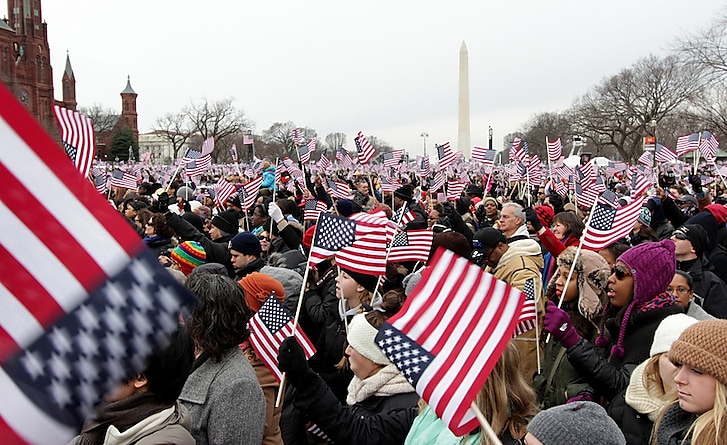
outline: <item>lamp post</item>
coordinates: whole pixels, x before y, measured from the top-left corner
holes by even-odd
[[[248,155],[251,161],[254,159],[255,155],[254,147],[254,143],[252,135],[252,130],[248,130],[246,131],[247,139],[250,143],[248,150]]]
[[[493,130],[491,126],[488,126],[488,147],[491,151],[493,148]]]
[[[429,135],[427,134],[429,133],[423,132],[419,135],[423,138],[423,154],[425,158],[426,156],[426,139]]]

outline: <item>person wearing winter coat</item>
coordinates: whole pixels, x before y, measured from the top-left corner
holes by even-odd
[[[644,243],[629,249],[618,258],[608,279],[608,302],[604,308],[604,317],[599,327],[599,332],[594,345],[581,337],[567,313],[555,305],[548,304],[543,322],[543,330],[548,332],[565,347],[568,360],[584,381],[588,383],[595,393],[583,392],[577,397],[589,400],[597,400],[593,397],[603,397],[607,403],[627,387],[631,372],[637,365],[647,359],[656,328],[665,317],[684,311],[666,291],[676,269],[675,247],[671,239],[658,242]],[[606,348],[610,344],[614,344],[603,356],[595,348]],[[606,335],[605,330],[610,336],[610,340]],[[569,394],[571,398],[577,395]]]
[[[589,341],[594,341],[601,318],[602,309],[607,301],[607,281],[611,270],[605,259],[595,252],[582,250],[576,259],[576,247],[569,247],[558,256],[557,261],[558,267],[546,290],[547,305],[558,305],[562,299],[561,308],[568,314],[580,336]],[[551,339],[544,347],[543,369],[534,379],[534,386],[539,396],[541,408],[545,409],[566,403],[569,397],[574,397],[589,386],[567,360],[565,347],[557,341]],[[567,289],[565,285],[572,266],[573,272]]]
[[[395,445],[402,444],[416,415],[416,407],[419,397],[412,386],[376,345],[375,338],[384,321],[399,310],[403,302],[403,293],[387,293],[384,297],[381,309],[354,316],[349,325],[347,354],[354,376],[349,385],[345,406],[341,404],[325,383],[307,364],[303,350],[295,338],[290,337],[282,342],[278,357],[280,370],[286,372],[291,384],[296,388],[293,404],[308,416],[334,443]]]
[[[167,346],[153,352],[147,360],[147,367],[142,373],[127,379],[116,387],[96,409],[95,414],[84,424],[80,434],[71,441],[68,445],[148,445],[165,444],[194,445],[195,441],[191,433],[191,420],[189,412],[177,400],[192,368],[194,357],[194,346],[190,335],[186,328],[180,326],[171,336]]]

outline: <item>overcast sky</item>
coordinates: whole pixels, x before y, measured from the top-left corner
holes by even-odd
[[[667,1],[645,0],[613,0],[608,2],[540,0],[478,1],[348,1],[122,0],[45,0],[42,13],[48,30],[57,99],[67,50],[76,76],[77,101],[81,107],[97,104],[120,111],[120,95],[129,74],[136,93],[140,132],[150,131],[156,119],[168,112],[176,113],[192,101],[232,98],[253,122],[256,135],[278,120],[316,129],[320,139],[332,131],[348,134],[348,149],[353,149],[353,137],[359,130],[413,153],[422,153],[422,132],[428,132],[427,147],[450,140],[456,148],[457,132],[459,51],[463,40],[468,46],[472,145],[486,145],[488,124],[494,128],[495,147],[501,146],[503,135],[518,130],[535,113],[567,109],[574,99],[602,80],[650,54],[665,55],[677,37],[707,26],[725,4],[716,0]]]

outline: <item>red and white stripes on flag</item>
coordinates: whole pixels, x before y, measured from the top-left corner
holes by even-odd
[[[215,141],[213,136],[209,136],[211,137],[206,138],[201,147],[201,153],[204,157],[204,155],[209,155],[214,151],[215,145]]]
[[[282,379],[282,374],[278,367],[277,355],[280,346],[287,337],[294,336],[302,347],[307,359],[311,358],[316,351],[312,343],[297,325],[293,332],[294,321],[290,313],[273,293],[266,299],[258,312],[247,322],[250,333],[249,341],[258,356],[271,372],[279,383]]]
[[[50,137],[4,85],[0,83],[0,170],[4,184],[13,193],[3,193],[0,199],[3,226],[0,232],[0,299],[2,306],[0,314],[0,435],[3,443],[24,444],[63,444],[72,439],[84,421],[104,395],[124,379],[142,371],[148,352],[160,346],[175,327],[183,305],[191,305],[193,298],[163,271],[155,257],[143,244],[134,231],[67,159]]]
[[[248,182],[241,187],[238,192],[241,204],[242,210],[248,211],[253,205],[259,193],[260,187],[263,181],[263,176],[261,175],[256,178]]]
[[[547,137],[546,138],[548,158],[550,164],[557,162],[561,158],[562,154],[562,146],[561,139],[559,138],[552,142],[549,141]]]
[[[443,144],[435,146],[437,152],[438,158],[438,168],[440,171],[445,170],[449,166],[453,164],[456,159],[456,155],[451,149],[449,140]]]
[[[375,151],[373,147],[369,141],[368,141],[360,130],[357,135],[354,139],[355,144],[357,148],[358,158],[359,163],[362,165],[368,164],[372,160],[375,155]]]
[[[345,168],[349,168],[353,166],[353,160],[347,150],[343,146],[339,146],[336,151],[335,159]]]
[[[217,206],[224,206],[228,199],[238,191],[235,186],[223,178],[220,178],[215,188],[215,194],[214,201]]]
[[[700,145],[700,132],[695,132],[690,134],[681,136],[677,138],[676,152],[679,157],[683,155],[694,151],[698,149]]]
[[[96,145],[93,124],[91,119],[79,113],[54,104],[54,112],[61,131],[61,138],[65,150],[69,157],[83,177],[88,177],[96,152]]]
[[[518,318],[518,322],[513,336],[516,337],[521,335],[533,329],[537,326],[537,308],[535,294],[535,284],[533,278],[528,278],[524,284],[523,291],[525,298]]]
[[[182,164],[185,168],[185,172],[189,177],[202,175],[210,168],[212,163],[210,154],[204,154],[200,151],[196,150],[190,148],[182,159]]]
[[[719,146],[719,142],[713,134],[709,131],[702,131],[702,139],[699,145],[699,150],[701,154],[709,164],[715,162],[717,149]]]
[[[616,241],[629,235],[637,219],[643,204],[643,197],[640,195],[625,206],[615,209],[607,205],[601,204],[597,205],[586,226],[583,242],[583,247],[590,250],[597,251],[606,247]]]
[[[293,140],[295,145],[298,146],[303,142],[304,138],[304,136],[301,129],[299,128],[294,128],[291,133],[292,133]]]
[[[455,201],[461,198],[462,193],[466,186],[465,182],[462,182],[457,179],[451,179],[447,181],[447,201]]]
[[[461,436],[469,433],[480,425],[470,406],[511,338],[520,313],[523,300],[523,293],[496,279],[469,261],[441,247],[435,254],[428,268],[423,271],[422,278],[404,304],[401,310],[383,325],[376,337],[378,345],[455,435]]]
[[[432,246],[434,232],[427,229],[415,230],[401,231],[396,234],[390,248],[388,261],[393,262],[420,261],[424,263],[428,261]]]
[[[316,221],[318,218],[321,212],[325,212],[327,209],[327,205],[325,201],[314,199],[306,199],[305,203],[304,214],[304,221]]]
[[[375,238],[381,237],[383,231],[383,238],[384,260],[387,238],[386,225],[389,221],[384,218],[383,223],[376,218],[364,218],[359,221],[326,213],[321,213],[316,225],[313,242],[310,253],[310,264],[314,265],[338,252],[345,247],[353,245],[355,241],[363,239],[366,235],[373,234]],[[369,244],[376,241],[366,237],[363,244]]]
[[[110,186],[134,190],[138,189],[137,188],[138,180],[136,176],[131,173],[127,172],[117,169],[112,171],[110,182]]]

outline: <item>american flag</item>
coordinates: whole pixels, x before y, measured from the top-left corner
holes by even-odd
[[[241,208],[245,211],[247,211],[252,208],[259,193],[260,187],[263,181],[262,174],[256,178],[248,182],[241,187],[238,191],[238,196],[241,204]]]
[[[379,232],[380,224],[363,221],[359,221],[330,214],[331,213],[321,213],[315,230],[313,243],[310,253],[310,264],[314,265],[339,251],[346,246],[351,246],[357,238],[359,239],[372,232]]]
[[[495,154],[495,150],[487,148],[475,146],[472,150],[472,160],[480,162],[490,166],[494,165]]]
[[[133,190],[137,189],[137,177],[131,173],[123,171],[119,169],[114,169],[111,176],[110,183],[111,186],[114,187],[124,188]]]
[[[447,181],[447,201],[455,201],[461,198],[462,193],[465,188],[466,184],[462,182],[455,178],[456,179],[451,179]]]
[[[201,153],[204,157],[204,155],[209,155],[214,151],[215,145],[215,141],[213,136],[209,136],[211,137],[206,138],[201,147]]]
[[[306,199],[305,203],[304,214],[304,221],[316,221],[318,218],[321,212],[326,212],[327,208],[325,201],[321,201],[316,199]]]
[[[606,189],[600,176],[598,177],[595,182],[589,185],[584,185],[580,183],[576,184],[576,191],[578,204],[584,206],[589,207],[593,205],[601,193],[603,193]]]
[[[65,151],[78,170],[84,177],[88,177],[95,155],[96,149],[95,135],[92,120],[89,118],[79,113],[54,104],[54,112],[61,131],[61,138]]]
[[[537,155],[533,155],[529,160],[528,169],[529,177],[528,175],[529,185],[537,188],[542,182],[543,175],[542,172],[542,163]]]
[[[649,166],[653,165],[654,157],[653,158],[653,153],[650,151],[644,151],[637,160],[637,163],[642,165]]]
[[[628,164],[624,162],[616,161],[614,162],[608,162],[607,167],[606,165],[605,173],[609,176],[613,176],[617,173],[621,172],[627,169],[628,168]]]
[[[597,169],[594,165],[596,161],[589,161],[576,168],[576,172],[578,173],[578,177],[579,181],[582,185],[587,186],[592,183],[596,181]]]
[[[230,152],[231,156],[233,162],[237,163],[238,162],[238,158],[236,146],[234,143],[230,148]]]
[[[657,143],[655,146],[655,155],[656,161],[662,163],[671,161],[677,159],[677,154],[667,147],[661,144]]]
[[[289,158],[285,157],[282,161],[284,166],[287,171],[298,185],[300,185],[301,189],[305,189],[306,185],[305,184],[305,180],[304,176],[302,172],[296,163]]]
[[[254,144],[254,140],[252,134],[244,134],[243,137],[243,142],[242,140],[243,145],[252,145]]]
[[[523,162],[528,158],[529,152],[527,142],[523,141],[519,138],[515,138],[511,145],[511,149],[509,155],[510,161],[515,162]]]
[[[438,171],[435,175],[433,179],[430,179],[430,185],[429,189],[431,193],[441,189],[445,184],[447,180],[446,174],[442,171]]]
[[[560,137],[551,143],[546,136],[546,141],[548,156],[549,163],[553,163],[558,161],[562,155],[562,145]]]
[[[290,313],[273,293],[265,300],[257,313],[248,321],[248,328],[250,332],[249,342],[259,357],[279,383],[282,379],[282,374],[278,368],[277,356],[282,341],[291,336],[295,336],[304,351],[306,358],[310,359],[316,352],[315,348],[303,331],[296,326],[293,331],[294,321]]]
[[[406,206],[402,206],[392,214],[391,220],[395,223],[400,226],[404,226],[410,222],[416,219],[416,214]]]
[[[135,233],[57,148],[57,144],[4,86],[0,86],[0,138],[5,144],[0,152],[3,180],[14,193],[3,193],[0,202],[4,210],[4,223],[0,238],[4,259],[0,263],[0,285],[3,308],[0,314],[0,390],[4,398],[0,408],[0,433],[3,443],[24,444],[64,444],[71,440],[101,398],[124,379],[143,371],[148,352],[164,344],[169,333],[177,328],[179,311],[194,300],[161,266]]]
[[[561,178],[567,180],[568,180],[570,176],[574,175],[574,170],[569,167],[561,161],[553,166],[553,172]]]
[[[602,249],[614,242],[629,235],[640,212],[643,201],[642,197],[638,196],[625,206],[616,209],[608,205],[601,204],[597,204],[596,207],[587,224],[583,241],[583,247],[587,249],[597,251]]]
[[[140,157],[140,163],[144,165],[148,165],[152,155],[150,151],[145,151],[147,152],[142,153]]]
[[[335,159],[345,168],[349,168],[353,166],[353,160],[346,149],[342,145],[337,148]]]
[[[189,177],[202,175],[210,168],[212,163],[210,154],[205,154],[201,151],[195,150],[190,147],[182,159],[182,163],[185,169],[186,173]]]
[[[335,181],[331,179],[326,179],[326,184],[328,191],[329,195],[333,198],[342,199],[352,199],[352,194],[349,186],[347,183],[340,181]]]
[[[318,162],[318,167],[322,170],[324,170],[328,168],[331,164],[331,162],[327,155],[327,150],[323,150],[323,151]]]
[[[399,180],[395,178],[390,178],[381,176],[380,178],[381,192],[393,192],[402,186]]]
[[[214,198],[216,206],[224,206],[228,199],[237,192],[237,190],[234,185],[229,182],[224,178],[220,178],[216,185],[214,194],[215,194]]]
[[[607,189],[602,192],[598,198],[598,202],[601,204],[607,205],[617,209],[618,205],[618,197],[614,191]]]
[[[709,131],[702,131],[702,139],[699,145],[699,150],[701,154],[705,159],[709,163],[713,163],[716,157],[717,148],[719,147],[719,142],[714,135]]]
[[[303,144],[299,146],[298,147],[298,153],[300,161],[302,164],[306,164],[310,161],[310,157],[312,152],[307,144]]]
[[[101,170],[97,168],[93,168],[92,173],[94,185],[96,189],[99,193],[104,194],[107,192],[107,177],[106,172]]]
[[[381,226],[375,230],[371,230],[367,233],[361,236],[357,236],[351,245],[342,247],[341,250],[335,253],[336,264],[341,267],[359,273],[371,275],[386,275],[387,249],[387,232],[385,226]]]
[[[398,232],[394,238],[394,240],[391,244],[388,261],[393,262],[418,261],[424,262],[428,261],[429,256],[431,249],[434,232],[426,228],[421,230],[411,230]]]
[[[441,145],[435,145],[436,149],[438,158],[438,170],[443,171],[449,166],[453,164],[456,159],[455,153],[451,149],[449,141]]]
[[[526,280],[522,291],[525,296],[525,299],[521,309],[513,337],[517,337],[535,328],[537,324],[537,319],[536,304],[534,279],[530,278]]]
[[[365,137],[361,131],[359,131],[357,137],[354,138],[355,144],[357,148],[358,160],[361,165],[365,165],[371,161],[375,155],[375,151],[373,147],[369,141]]]
[[[690,134],[681,136],[677,138],[676,152],[679,157],[683,155],[694,151],[698,149],[700,145],[700,132],[695,132]]]
[[[435,254],[429,267],[424,270],[421,280],[407,299],[401,310],[383,325],[376,337],[377,344],[454,434],[460,436],[469,433],[480,425],[470,406],[513,335],[523,301],[523,293],[495,278],[464,258],[456,256],[453,252],[440,248]]]
[[[304,138],[302,131],[300,128],[295,128],[292,130],[292,134],[293,140],[295,145],[298,146],[303,142]]]
[[[417,160],[418,172],[419,175],[425,177],[429,176],[431,172],[431,168],[429,158],[428,156],[417,156]]]
[[[395,167],[393,168],[399,167],[404,158],[406,154],[405,150],[401,149],[398,149],[391,152],[386,152],[382,154],[383,164],[386,167]]]

